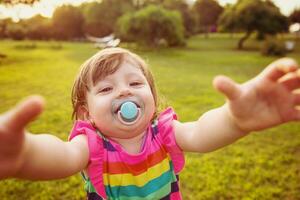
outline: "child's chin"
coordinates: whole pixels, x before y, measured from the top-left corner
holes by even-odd
[[[137,119],[136,122],[130,125],[127,125],[120,122],[116,122],[118,123],[118,126],[116,128],[120,130],[120,132],[125,132],[125,136],[126,135],[127,135],[126,133],[132,133],[138,131],[142,132],[147,129],[147,124],[142,122],[144,121],[140,118],[141,119]]]

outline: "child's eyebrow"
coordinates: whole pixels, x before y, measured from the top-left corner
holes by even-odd
[[[109,75],[108,75],[102,78],[100,78],[95,82],[94,87],[96,87],[100,84],[99,83],[103,82],[102,83],[114,81],[112,80],[115,79],[110,76],[113,75],[113,74]],[[145,77],[142,72],[138,71],[134,71],[136,72],[130,72],[125,74],[126,79],[127,78],[136,77],[144,79],[143,78]]]
[[[134,76],[143,77],[145,76],[141,73],[133,72],[132,73],[128,73],[127,76],[129,77]]]
[[[95,86],[100,82],[109,81],[107,80],[112,79],[109,77],[113,74],[110,74],[99,78],[95,80],[94,86]]]
[[[94,87],[98,87],[104,84],[110,83],[111,81],[106,79],[102,79],[98,81],[94,84]]]

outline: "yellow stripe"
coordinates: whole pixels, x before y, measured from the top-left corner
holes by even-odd
[[[151,180],[152,180],[158,177],[162,174],[170,169],[169,159],[168,157],[163,160],[163,161],[152,167],[140,175],[134,176],[133,175],[128,173],[120,174],[112,174],[104,173],[103,175],[104,181],[104,185],[110,185],[111,187],[118,186],[123,186],[134,185],[139,187],[143,186]]]

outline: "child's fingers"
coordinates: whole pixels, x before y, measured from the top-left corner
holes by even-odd
[[[23,130],[28,123],[32,121],[42,112],[44,104],[44,101],[42,97],[38,96],[31,96],[20,103],[11,110],[4,115],[4,126],[11,132],[17,132]]]
[[[298,120],[299,122],[300,118],[300,112],[299,108],[295,110],[295,112],[294,116],[295,116],[293,120]]]
[[[263,71],[261,75],[273,81],[276,81],[287,73],[296,71],[298,68],[299,67],[297,63],[294,59],[288,58],[284,58],[277,60],[272,63]]]
[[[241,91],[238,84],[237,84],[232,80],[229,78],[225,76],[218,76],[214,78],[213,83],[214,87],[219,91],[225,95],[229,100],[234,100],[240,96],[241,92]]]
[[[299,106],[300,106],[300,93],[298,92],[297,92],[293,94],[293,101],[294,105]]]
[[[300,88],[300,70],[299,70],[298,69],[297,73],[289,73],[284,76],[283,77],[279,79],[279,82],[283,85],[290,91],[292,91],[296,89]],[[298,74],[298,70],[299,72],[299,76]]]

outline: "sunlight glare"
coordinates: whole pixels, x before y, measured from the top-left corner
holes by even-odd
[[[40,2],[36,2],[32,5],[27,5],[21,4],[13,6],[8,6],[0,5],[0,18],[5,18],[9,17],[13,19],[13,21],[17,22],[21,19],[27,19],[32,17],[35,15],[39,14],[45,17],[51,17],[56,8],[65,4],[70,4],[76,6],[80,5],[84,2],[90,2],[94,0],[42,0],[38,1]]]

